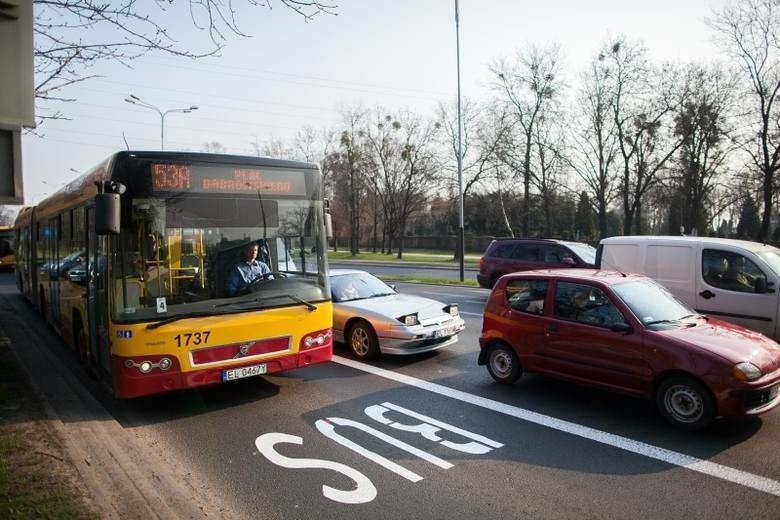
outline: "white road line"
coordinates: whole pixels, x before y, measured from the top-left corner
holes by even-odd
[[[481,317],[484,315],[481,313],[475,313],[459,310],[459,314],[461,314],[473,316]]]
[[[780,497],[780,481],[771,479],[733,468],[676,452],[631,439],[510,405],[395,372],[383,369],[338,356],[333,356],[334,362],[381,377],[520,419],[607,445],[684,468]]]

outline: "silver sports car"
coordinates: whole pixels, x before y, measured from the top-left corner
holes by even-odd
[[[398,293],[391,287],[367,272],[358,270],[335,269],[330,271],[330,276],[334,313],[333,333],[335,341],[346,343],[355,357],[366,360],[376,357],[380,353],[405,355],[426,352],[450,345],[457,341],[457,334],[465,328],[465,322],[459,315],[457,305],[443,303],[432,299]]]

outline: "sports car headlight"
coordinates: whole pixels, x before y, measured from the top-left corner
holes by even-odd
[[[417,325],[419,324],[418,316],[416,312],[412,314],[404,315],[397,318],[397,320],[403,323],[408,326]]]
[[[742,362],[737,364],[733,367],[732,372],[735,378],[741,381],[753,381],[760,378],[762,374],[761,370],[753,364],[749,362]]]
[[[444,312],[451,315],[452,316],[458,316],[459,314],[458,305],[456,304],[451,304],[449,305],[448,305],[443,308],[443,312]]]

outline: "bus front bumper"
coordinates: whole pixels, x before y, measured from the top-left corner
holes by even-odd
[[[223,383],[223,371],[261,364],[265,365],[265,375],[304,367],[329,361],[332,357],[332,343],[319,347],[315,347],[274,359],[262,360],[253,360],[231,365],[182,372],[177,359],[168,357],[172,362],[170,368],[162,370],[156,365],[163,356],[146,356],[154,366],[148,373],[141,373],[137,360],[116,356],[112,356],[112,369],[114,376],[114,397],[122,399],[133,398],[154,394]]]

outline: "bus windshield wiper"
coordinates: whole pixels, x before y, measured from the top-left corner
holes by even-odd
[[[280,295],[271,296],[260,298],[256,298],[234,302],[224,303],[216,305],[215,307],[236,306],[241,306],[256,303],[263,303],[273,299],[284,298],[288,298],[302,305],[306,306],[308,310],[313,311],[317,309],[316,306],[296,296],[288,294],[282,294]]]
[[[163,325],[177,321],[183,319],[198,317],[212,316],[216,313],[210,312],[192,312],[169,317],[153,323],[147,324],[146,329],[151,330],[159,327]]]

